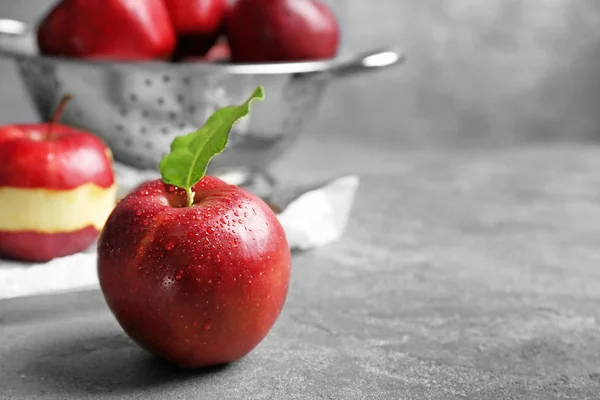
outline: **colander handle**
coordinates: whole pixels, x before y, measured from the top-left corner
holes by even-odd
[[[367,52],[337,61],[336,63],[329,71],[334,77],[343,77],[356,74],[373,71],[399,64],[406,62],[406,57],[404,53],[393,49],[378,49],[378,50]]]
[[[28,26],[28,25],[21,21],[9,19],[0,19],[0,52],[12,54],[33,54],[36,50],[36,41],[34,35]]]

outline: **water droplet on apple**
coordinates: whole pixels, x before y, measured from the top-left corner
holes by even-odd
[[[222,217],[221,216],[220,221],[222,224],[226,224],[226,220]]]
[[[215,232],[214,228],[210,227],[209,228],[208,226],[207,231],[209,234],[213,234]]]
[[[175,276],[175,280],[178,281],[180,281],[182,279],[184,272],[184,270],[183,269],[179,269],[176,274]]]
[[[178,241],[176,237],[171,237],[164,243],[164,247],[166,251],[172,251],[177,245]]]
[[[243,224],[243,220],[241,219],[239,219],[238,222],[239,224]]]
[[[237,217],[239,217],[239,212],[236,210],[234,210],[233,214]]]
[[[239,203],[241,204],[238,204],[238,208],[241,208],[239,209],[243,208],[243,204]]]
[[[136,214],[138,217],[142,215],[143,213],[143,211],[142,210],[138,210],[136,213]]]

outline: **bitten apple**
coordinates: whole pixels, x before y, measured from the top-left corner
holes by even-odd
[[[335,16],[326,4],[319,0],[237,0],[230,10],[227,19],[227,35],[234,62],[284,62],[326,59],[334,57],[338,51],[340,33],[338,23]]]
[[[202,367],[232,362],[246,355],[266,336],[280,314],[286,298],[290,277],[291,255],[284,231],[276,216],[265,202],[246,190],[226,183],[214,177],[204,176],[209,159],[224,148],[232,124],[247,113],[250,100],[242,106],[222,109],[197,132],[175,139],[171,153],[161,161],[162,180],[145,183],[121,200],[107,221],[98,243],[98,274],[102,291],[109,307],[126,333],[142,347],[182,367]],[[251,98],[262,98],[262,89]]]
[[[116,188],[110,151],[102,141],[90,133],[57,123],[60,107],[51,123],[20,125],[7,125],[0,128],[0,256],[26,261],[45,262],[57,257],[69,255],[86,249],[94,242],[115,204]]]

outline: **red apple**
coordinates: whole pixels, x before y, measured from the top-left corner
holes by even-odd
[[[227,42],[223,41],[215,44],[207,53],[204,57],[204,60],[208,62],[228,62],[231,58],[231,51],[229,46]]]
[[[231,58],[231,52],[229,47],[226,41],[215,43],[215,45],[203,56],[199,57],[189,57],[184,59],[183,61],[188,62],[211,62],[215,63],[224,62],[228,62]]]
[[[228,8],[228,4],[227,0],[164,0],[166,6],[168,10],[172,23],[177,35],[177,44],[174,55],[174,60],[178,61],[190,57],[197,57],[204,56],[217,41],[222,31]]]
[[[100,284],[108,305],[125,332],[141,346],[183,367],[201,367],[231,362],[245,356],[264,338],[275,322],[284,304],[289,284],[291,256],[283,229],[274,213],[264,201],[243,189],[228,184],[214,177],[205,177],[193,187],[193,205],[186,207],[186,192],[157,180],[144,184],[120,201],[110,216],[98,241],[98,271]]]
[[[232,53],[233,62],[282,62],[325,59],[331,58],[336,55],[339,43],[339,27],[335,16],[325,3],[318,0],[238,0],[232,7],[227,19],[227,34]]]
[[[94,242],[115,204],[116,188],[112,166],[112,157],[110,151],[100,139],[89,133],[53,121],[49,123],[22,125],[7,125],[0,128],[0,255],[20,260],[42,262],[84,250]],[[61,113],[58,109],[55,119]]]
[[[141,60],[168,59],[172,54],[176,42],[175,33],[163,0],[62,0],[42,20],[38,28],[38,42],[42,54],[91,59],[118,60]]]

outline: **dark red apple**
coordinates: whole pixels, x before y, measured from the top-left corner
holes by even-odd
[[[328,6],[319,0],[239,0],[232,6],[227,19],[227,34],[232,53],[233,62],[283,62],[326,59],[335,57],[339,44],[339,27],[335,16]]]
[[[177,44],[173,59],[177,61],[190,57],[200,57],[205,55],[217,41],[222,31],[229,6],[227,0],[164,0],[170,16],[172,23],[177,35]]]
[[[243,189],[228,184],[214,177],[205,177],[191,189],[195,193],[192,206],[186,206],[186,192],[157,180],[144,184],[119,202],[107,222],[98,242],[98,271],[100,284],[108,305],[126,333],[141,346],[183,367],[200,367],[232,362],[246,355],[264,338],[280,314],[287,294],[290,275],[291,254],[283,229],[276,216],[264,201]]]
[[[222,41],[215,44],[204,56],[198,57],[188,57],[182,61],[189,62],[208,62],[219,63],[226,62],[230,61],[231,57],[231,52],[229,47],[226,41]]]
[[[170,58],[176,43],[175,33],[163,0],[62,0],[42,20],[38,28],[38,42],[41,52],[48,55],[93,59],[116,60],[149,60]]]
[[[0,128],[0,256],[27,261],[45,262],[57,257],[69,255],[86,249],[94,242],[115,204],[116,188],[112,165],[112,157],[109,149],[100,139],[90,133],[53,122],[49,123],[22,125],[7,125]]]

